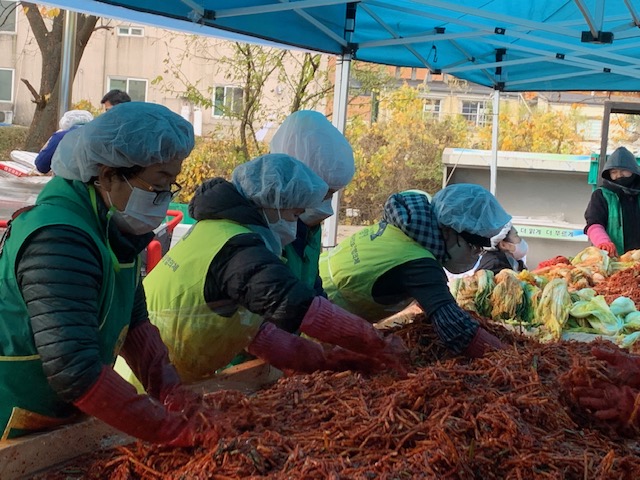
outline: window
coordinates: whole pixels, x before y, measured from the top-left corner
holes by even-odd
[[[592,119],[579,123],[577,127],[578,133],[582,135],[585,140],[597,140],[601,138],[602,121],[595,119]]]
[[[0,33],[16,33],[16,21],[17,15],[16,11],[19,6],[17,0],[0,0]]]
[[[147,84],[147,80],[143,79],[127,78],[109,78],[109,86],[108,90],[118,89],[127,92],[133,101],[146,101]]]
[[[140,37],[144,36],[144,27],[124,26],[117,26],[117,32],[118,36],[129,36]]]
[[[14,69],[8,69],[0,68],[0,101],[13,103],[13,95]]]
[[[441,99],[425,99],[423,105],[423,116],[426,120],[431,118],[436,119],[440,118]]]
[[[462,101],[462,109],[461,113],[470,124],[477,126],[483,126],[487,123],[486,114],[486,101]]]
[[[227,86],[219,86],[214,88],[214,97],[213,101],[214,105],[212,116],[216,117],[227,116],[238,116],[241,114],[243,107],[243,90],[241,87]]]

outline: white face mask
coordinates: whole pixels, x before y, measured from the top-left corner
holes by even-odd
[[[280,215],[279,209],[278,211],[279,220],[273,223],[269,223],[269,227],[272,232],[279,238],[283,247],[289,244],[295,240],[297,233],[297,221],[290,221],[283,219]]]
[[[526,255],[528,251],[528,246],[527,242],[523,239],[521,239],[520,243],[514,244],[515,246],[515,250],[511,253],[516,260],[522,260]]]
[[[331,197],[321,203],[318,208],[310,208],[306,209],[299,217],[305,224],[309,226],[313,226],[317,225],[327,218],[331,216],[334,212],[332,206]]]
[[[160,225],[166,216],[167,210],[171,201],[171,196],[167,194],[167,198],[156,204],[156,193],[147,191],[136,187],[132,187],[127,180],[132,191],[123,212],[116,209],[108,192],[106,192],[111,203],[112,218],[119,229],[123,232],[138,235],[142,235],[151,232]]]

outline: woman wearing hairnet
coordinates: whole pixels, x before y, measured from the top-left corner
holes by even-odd
[[[524,262],[524,259],[528,251],[528,247],[527,242],[518,235],[517,231],[510,220],[501,230],[497,235],[490,238],[490,247],[487,247],[481,257],[476,270],[489,270],[495,273],[499,273],[502,269],[510,269],[517,272],[521,271],[527,268]]]
[[[64,113],[59,122],[59,130],[52,135],[36,157],[34,162],[37,170],[42,173],[48,173],[51,169],[51,164],[54,153],[63,137],[69,132],[93,120],[93,116],[89,111],[83,110],[71,110]]]
[[[489,348],[502,348],[500,341],[484,329],[457,305],[449,290],[443,266],[452,273],[461,273],[470,270],[476,262],[482,247],[489,246],[489,239],[498,233],[511,218],[489,192],[478,185],[458,184],[448,186],[434,195],[432,203],[426,194],[413,190],[391,195],[384,206],[383,220],[378,224],[365,228],[342,242],[334,249],[321,255],[320,272],[325,290],[330,300],[343,308],[372,322],[376,322],[405,308],[411,301],[416,300],[434,326],[439,337],[451,351],[471,357],[481,357]]]
[[[208,179],[198,188],[189,206],[189,214],[198,221],[192,228],[165,256],[144,281],[151,321],[158,327],[169,349],[171,361],[185,381],[195,381],[210,377],[246,347],[250,353],[281,369],[305,372],[359,368],[372,369],[394,365],[405,348],[397,337],[384,338],[367,322],[333,305],[295,277],[280,257],[281,248],[295,238],[298,217],[306,208],[318,205],[327,194],[327,184],[302,163],[285,154],[267,154],[239,166],[232,173],[232,183],[220,178]],[[343,346],[346,350],[335,347],[325,351],[320,344],[293,334],[299,330],[328,344]]]
[[[163,106],[145,103],[129,103],[118,106],[81,128],[67,134],[54,155],[53,168],[56,176],[44,187],[34,206],[15,213],[1,246],[0,271],[3,293],[0,309],[3,326],[0,330],[0,421],[5,439],[66,423],[80,411],[94,416],[121,431],[147,441],[191,446],[197,440],[195,418],[189,419],[181,412],[172,413],[161,401],[178,409],[186,393],[174,368],[168,362],[168,355],[156,328],[149,323],[140,276],[139,254],[153,236],[152,232],[164,219],[169,202],[178,188],[175,179],[194,144],[192,125]],[[111,368],[119,352],[129,363],[151,396],[141,395]]]
[[[285,153],[299,160],[310,168],[328,184],[329,190],[326,197],[318,206],[305,209],[298,221],[296,240],[285,246],[283,254],[289,267],[297,277],[320,293],[323,291],[318,269],[318,264],[322,246],[321,239],[321,225],[323,220],[334,214],[331,203],[331,196],[346,186],[351,180],[355,172],[355,166],[352,148],[342,134],[327,119],[322,113],[303,109],[288,116],[275,134],[270,144],[271,153]]]

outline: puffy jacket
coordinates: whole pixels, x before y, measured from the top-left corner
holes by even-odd
[[[31,325],[45,374],[51,386],[64,401],[72,402],[81,396],[97,379],[102,367],[97,346],[93,340],[99,323],[97,303],[103,279],[103,272],[98,251],[90,237],[80,229],[66,226],[51,226],[39,230],[27,240],[17,261],[16,276],[31,319]],[[111,248],[121,264],[132,262],[153,237],[153,233],[140,236],[124,236],[111,223],[108,233]],[[130,329],[148,318],[144,293],[140,284],[131,314]],[[98,197],[97,212],[106,229],[107,208]],[[55,181],[66,181],[56,177]]]
[[[270,235],[267,222],[260,208],[252,204],[241,195],[231,183],[221,178],[215,178],[204,183],[190,202],[189,213],[195,220],[212,219],[226,219],[247,226],[256,233],[240,234],[229,240],[211,262],[205,282],[204,293],[206,302],[230,300],[267,319],[286,331],[292,332],[296,331],[316,294],[313,289],[302,283],[276,254],[269,250],[266,236]]]

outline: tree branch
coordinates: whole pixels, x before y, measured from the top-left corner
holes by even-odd
[[[43,109],[47,102],[47,98],[42,97],[37,91],[30,83],[27,79],[21,78],[21,80],[26,86],[34,98],[35,99],[31,101]]]

